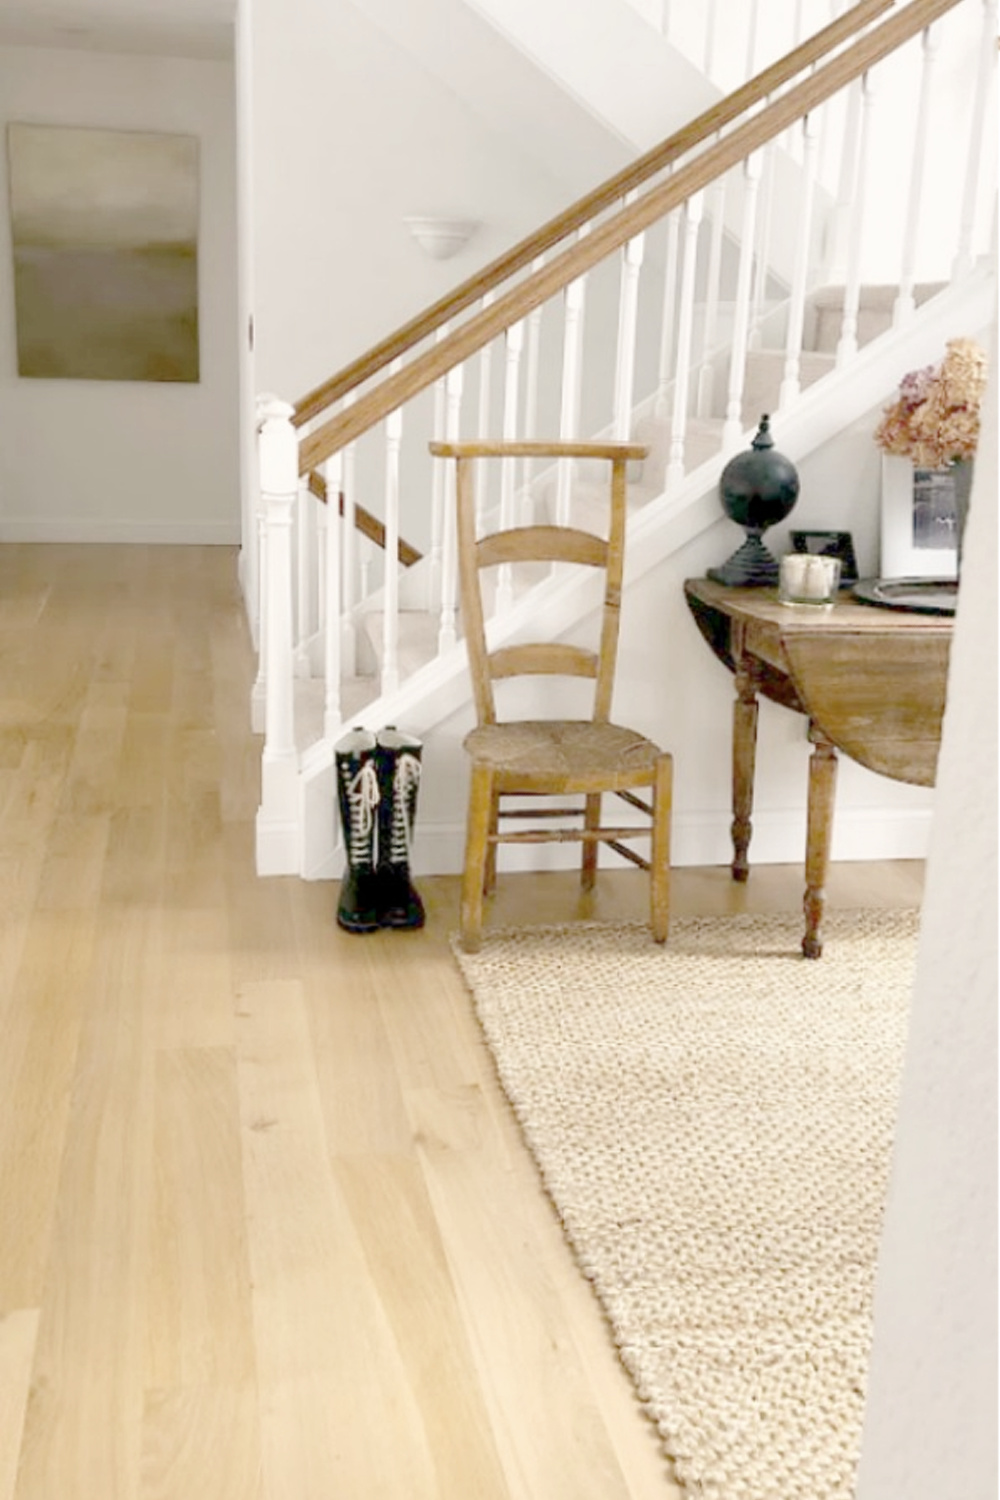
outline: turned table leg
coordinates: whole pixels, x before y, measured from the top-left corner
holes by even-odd
[[[837,755],[834,744],[811,722],[808,736],[814,748],[809,763],[806,867],[806,889],[803,903],[806,923],[802,946],[803,955],[807,958],[819,958],[822,953],[821,923],[825,907],[825,887],[829,863],[837,769]]]
[[[733,846],[732,877],[739,882],[746,882],[749,874],[748,850],[752,832],[752,816],[758,710],[757,695],[757,680],[751,665],[743,658],[738,658],[735,675],[736,695],[733,711],[733,818],[731,829]]]

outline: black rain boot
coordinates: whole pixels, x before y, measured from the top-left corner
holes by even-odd
[[[382,925],[394,928],[418,928],[424,926],[425,916],[423,904],[410,879],[409,855],[415,821],[418,788],[420,780],[422,742],[388,725],[378,733],[375,754],[378,771],[380,798],[378,813],[378,908]]]
[[[376,740],[373,734],[361,728],[356,728],[334,746],[339,809],[345,845],[346,863],[340,886],[340,894],[336,920],[339,926],[349,932],[364,933],[377,930],[380,924],[377,902],[378,883],[375,865],[376,808],[380,795],[375,755]]]

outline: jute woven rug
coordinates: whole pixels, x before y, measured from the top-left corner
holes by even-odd
[[[653,945],[645,926],[586,925],[489,933],[477,956],[455,950],[507,1093],[584,1274],[591,1279],[637,1390],[688,1493],[709,1500],[847,1500],[852,1495],[859,1448],[870,1334],[871,1302],[915,956],[917,913],[829,913],[819,962],[801,959],[799,919],[755,916],[675,921],[667,947]]]

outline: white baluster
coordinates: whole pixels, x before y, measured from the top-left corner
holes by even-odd
[[[616,441],[627,441],[631,431],[633,405],[638,311],[639,281],[643,259],[645,236],[641,234],[627,242],[623,250],[621,270],[618,337],[614,386],[613,429]]]
[[[439,654],[443,654],[457,643],[457,535],[455,483],[457,466],[451,460],[435,460],[446,467],[442,571],[442,593],[438,645]],[[459,441],[464,369],[458,364],[446,376],[447,392],[446,441],[454,443]]]
[[[699,191],[689,199],[685,207],[685,224],[678,332],[678,351],[675,371],[670,453],[666,474],[667,488],[684,477],[684,454],[690,381],[694,297],[699,229],[703,213],[704,193]]]
[[[968,274],[974,263],[973,242],[980,188],[986,107],[995,71],[996,52],[997,0],[983,0],[983,26],[971,127],[970,142],[966,160],[966,176],[961,214],[959,243],[952,274],[957,279]]]
[[[538,428],[540,339],[543,305],[539,305],[527,316],[527,346],[523,435],[526,442],[536,439]],[[523,462],[520,483],[522,523],[529,524],[531,520],[531,486],[533,475],[532,460],[525,458]],[[531,271],[538,272],[544,265],[544,257],[538,257],[533,262]],[[480,463],[479,469],[486,467]]]
[[[751,0],[748,18],[748,34],[745,69],[745,76],[748,80],[754,77],[756,69],[757,43],[758,39],[758,10],[759,0]]]
[[[341,657],[343,670],[348,677],[357,676],[357,634],[355,617],[358,601],[367,594],[367,575],[362,579],[358,545],[356,485],[356,444],[351,442],[343,450],[341,461],[341,487],[344,497],[341,544],[341,604],[342,618]],[[333,505],[333,516],[339,515],[339,496],[328,495],[328,504]],[[345,412],[354,404],[355,396],[353,392],[345,396],[343,405]]]
[[[845,104],[846,116],[843,129],[837,199],[833,214],[830,236],[830,249],[827,259],[826,280],[837,285],[845,280],[849,249],[851,216],[857,188],[860,168],[860,141],[863,85],[860,78],[853,81],[847,90]]]
[[[670,385],[675,361],[675,349],[674,340],[677,304],[676,284],[679,253],[679,237],[682,209],[669,213],[666,222],[666,235],[663,306],[656,403],[655,410],[657,417],[662,418],[667,411]]]
[[[721,280],[721,268],[725,213],[726,180],[723,176],[710,189],[710,242],[706,289],[705,317],[702,336],[702,348],[696,395],[696,414],[701,417],[711,417],[714,409],[714,353],[718,339],[718,326]]]
[[[872,113],[875,92],[872,72],[870,69],[862,78],[862,98],[861,125],[859,137],[857,182],[852,210],[841,331],[836,353],[837,362],[840,366],[858,351],[858,319],[861,285],[861,253],[869,190],[870,168],[870,152],[869,147]]]
[[[478,359],[479,381],[476,430],[476,436],[484,441],[490,438],[492,425],[491,408],[491,378],[494,341],[483,347]],[[487,510],[487,490],[488,478],[493,466],[480,463],[474,466],[476,533],[482,532],[484,516]],[[481,305],[484,312],[495,300],[493,292],[484,294]]]
[[[703,57],[703,71],[709,79],[714,80],[716,15],[717,7],[717,0],[709,0],[704,10],[705,20],[704,50]]]
[[[662,33],[667,40],[670,40],[672,24],[672,0],[662,0],[660,28]]]
[[[915,309],[916,254],[921,217],[922,198],[926,171],[928,133],[934,68],[938,49],[937,41],[938,29],[932,26],[925,29],[922,36],[920,93],[914,129],[908,202],[902,246],[900,283],[893,310],[893,325],[898,327],[907,321]]]
[[[433,465],[432,478],[431,545],[428,566],[428,585],[431,608],[435,606],[440,597],[442,558],[443,526],[445,496],[444,489],[444,474],[440,465]],[[445,380],[443,376],[434,383],[433,439],[441,442],[444,437],[446,410],[446,395]],[[436,331],[435,343],[440,344],[448,334],[450,325],[445,324]],[[395,360],[389,368],[394,372],[400,368],[400,360]]]
[[[758,210],[757,241],[758,245],[752,284],[748,347],[755,350],[760,348],[762,339],[762,322],[766,312],[766,295],[768,271],[768,255],[773,207],[775,168],[775,155],[772,145],[767,145],[763,150],[762,191]]]
[[[748,343],[750,294],[757,202],[761,171],[761,153],[755,152],[744,162],[744,203],[731,350],[726,415],[723,433],[723,446],[735,445],[743,429],[742,406]]]
[[[586,297],[587,278],[585,274],[568,285],[565,291],[563,353],[559,435],[562,441],[570,441],[579,436],[580,392],[582,372],[583,326]],[[564,458],[557,461],[556,524],[567,525],[569,519],[573,466],[572,459]],[[586,227],[580,229],[579,238],[584,238]]]
[[[505,344],[505,369],[502,435],[504,441],[514,441],[517,435],[520,363],[523,350],[525,329],[523,319],[507,330]],[[515,525],[515,504],[516,460],[510,457],[502,457],[500,463],[501,471],[500,522],[501,530]],[[509,564],[504,564],[498,569],[495,612],[500,613],[509,609],[513,599],[513,583],[512,570]]]
[[[801,120],[802,142],[802,197],[797,207],[795,258],[790,293],[784,369],[778,404],[783,407],[798,396],[801,386],[801,352],[803,340],[805,307],[816,178],[816,165],[818,126],[815,115],[808,115]]]
[[[339,517],[339,496],[342,488],[343,454],[338,452],[323,464],[327,491],[327,504],[324,508],[322,587],[324,604],[323,615],[324,668],[325,678],[324,735],[330,741],[335,740],[342,725],[341,686],[343,669],[341,615],[342,542],[345,528]]]
[[[399,685],[398,655],[399,619],[399,558],[400,454],[403,422],[402,409],[398,408],[386,418],[385,495],[384,525],[385,535],[383,570],[383,645],[380,680],[381,693],[394,692]]]
[[[290,419],[295,408],[272,397],[265,402],[258,446],[261,490],[266,514],[268,568],[265,649],[267,686],[261,780],[261,802],[257,817],[258,852],[263,835],[278,835],[287,846],[297,844],[294,833],[297,810],[297,757],[294,735],[292,552],[293,515],[298,489],[298,441]]]

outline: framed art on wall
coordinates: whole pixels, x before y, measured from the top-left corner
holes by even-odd
[[[958,486],[964,477],[957,465],[936,469],[916,467],[910,458],[883,453],[882,468],[880,572],[883,578],[955,578],[957,571],[958,515]]]
[[[199,156],[196,136],[13,123],[7,127],[18,374],[30,378],[172,382],[199,381],[198,281]]]

